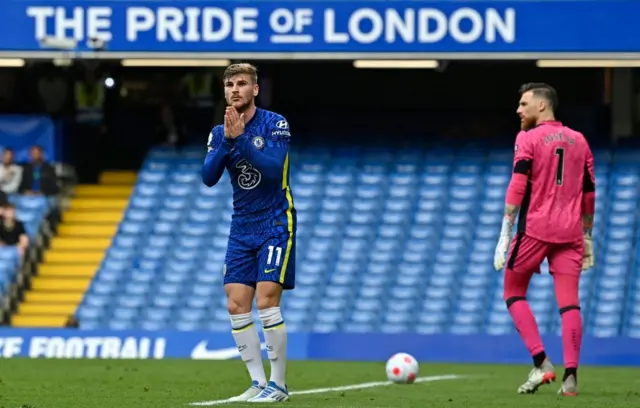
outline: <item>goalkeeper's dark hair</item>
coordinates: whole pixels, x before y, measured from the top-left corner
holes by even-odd
[[[237,64],[233,64],[228,66],[225,70],[223,76],[223,82],[225,82],[230,78],[236,75],[245,74],[249,75],[252,79],[254,84],[258,82],[257,69],[255,66],[249,63],[239,63]]]
[[[544,98],[548,103],[549,109],[553,112],[555,112],[559,105],[559,100],[556,89],[550,85],[545,83],[531,82],[522,85],[519,90],[520,95],[530,91],[536,96]]]

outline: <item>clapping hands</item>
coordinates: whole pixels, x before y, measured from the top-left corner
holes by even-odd
[[[226,138],[231,139],[235,139],[243,134],[245,130],[244,113],[240,114],[238,112],[234,107],[230,106],[226,108],[224,122],[224,134]]]

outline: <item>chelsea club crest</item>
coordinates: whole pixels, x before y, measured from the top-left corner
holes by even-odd
[[[255,136],[252,140],[252,144],[258,149],[262,149],[263,148],[265,144],[265,140],[263,137],[259,136]]]

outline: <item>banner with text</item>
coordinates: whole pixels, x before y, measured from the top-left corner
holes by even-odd
[[[44,149],[46,159],[50,161],[55,161],[55,138],[56,130],[54,124],[48,117],[40,116],[16,115],[0,115],[0,150],[7,148],[13,149],[15,161],[19,163],[24,162],[28,162],[30,158],[29,152],[31,147],[37,145]]]
[[[309,53],[511,53],[515,52],[546,53],[594,52],[609,53],[640,52],[640,26],[637,22],[640,11],[640,2],[624,0],[528,1],[331,1],[295,0],[285,2],[220,0],[216,2],[156,0],[111,1],[107,0],[78,1],[4,0],[0,17],[0,51],[36,51],[42,49],[39,40],[45,37],[78,40],[78,50],[86,50],[91,39],[105,41],[107,52],[258,52]]]
[[[17,357],[38,358],[148,359],[161,359],[168,358],[222,360],[238,358],[239,354],[230,333],[212,332],[162,332],[50,329],[0,329],[0,358],[13,358]],[[495,336],[485,335],[447,335],[389,334],[366,333],[360,334],[334,333],[290,333],[288,343],[288,358],[293,360],[372,361],[384,361],[395,352],[406,352],[425,362],[476,363],[530,363],[530,358],[518,335]],[[582,364],[601,365],[640,366],[640,339],[624,338],[598,338],[586,337],[583,344],[581,359]],[[561,339],[557,336],[546,336],[544,340],[547,353],[556,361],[562,361]]]

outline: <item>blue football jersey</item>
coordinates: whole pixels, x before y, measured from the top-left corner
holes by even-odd
[[[283,116],[263,109],[257,108],[254,116],[245,124],[245,133],[234,140],[225,138],[223,125],[216,126],[209,135],[208,150],[202,170],[203,182],[208,186],[213,186],[219,181],[225,168],[229,173],[233,189],[233,211],[232,230],[244,227],[254,230],[280,229],[293,233],[295,226],[295,210],[289,182],[289,165],[290,133],[289,124]]]

